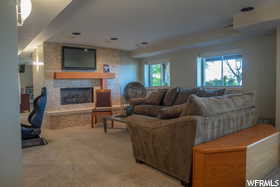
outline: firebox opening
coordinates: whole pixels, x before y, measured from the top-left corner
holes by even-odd
[[[76,104],[88,103],[92,103],[94,102],[93,92],[93,88],[61,88],[60,93],[61,91],[61,105]]]

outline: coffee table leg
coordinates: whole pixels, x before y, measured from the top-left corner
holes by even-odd
[[[103,120],[104,129],[105,135],[107,132],[107,121],[105,117]]]
[[[112,125],[111,123],[113,129],[114,127],[114,120],[112,120]]]

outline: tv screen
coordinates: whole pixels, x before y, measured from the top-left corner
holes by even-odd
[[[62,51],[63,59],[62,58],[63,69],[70,70],[96,70],[96,50],[94,49],[81,48],[69,47],[63,47]]]

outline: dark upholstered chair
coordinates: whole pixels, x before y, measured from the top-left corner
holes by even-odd
[[[47,91],[45,87],[43,89],[42,87],[41,95],[37,97],[34,101],[33,111],[30,114],[28,118],[28,120],[30,124],[29,125],[23,124],[21,124],[21,130],[22,140],[38,139],[39,138],[40,140],[41,128],[43,121],[44,113],[47,101]]]

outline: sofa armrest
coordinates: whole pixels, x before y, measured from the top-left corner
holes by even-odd
[[[158,129],[170,126],[170,127],[181,126],[187,126],[192,125],[196,126],[196,124],[202,120],[202,117],[200,116],[184,116],[176,118],[168,119],[161,119],[152,117],[148,117],[139,115],[133,115],[127,118],[126,117],[127,125],[130,126],[140,128],[154,129]]]
[[[145,98],[133,98],[135,99],[131,99],[129,102],[129,104],[133,106],[143,104],[145,103]]]
[[[185,116],[174,119],[167,120],[153,119],[148,119],[141,121],[140,119],[136,121],[137,116],[128,120],[128,126],[131,139],[133,147],[133,152],[136,160],[142,161],[179,179],[185,182],[190,182],[191,175],[192,155],[192,149],[194,145],[196,133],[196,125],[202,121],[202,118],[198,116]]]

